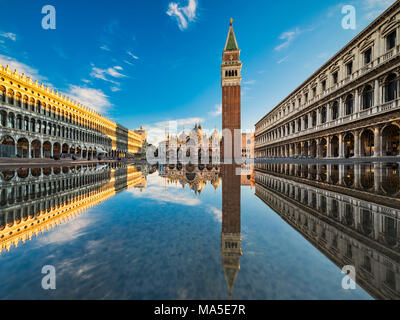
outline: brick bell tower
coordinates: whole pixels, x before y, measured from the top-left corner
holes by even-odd
[[[240,51],[238,46],[233,28],[233,19],[231,19],[230,24],[229,31],[225,46],[223,53],[223,60],[221,68],[222,103],[222,130],[227,129],[231,130],[232,137],[234,137],[234,129],[241,129],[241,80],[242,82],[241,74],[242,64],[240,60]],[[221,157],[223,160],[225,142],[222,140],[221,153]],[[234,155],[233,144],[232,142],[232,156]]]

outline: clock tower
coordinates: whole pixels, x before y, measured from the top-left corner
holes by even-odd
[[[240,60],[240,52],[233,28],[233,19],[231,19],[228,35],[223,53],[221,71],[222,101],[222,130],[230,129],[232,138],[234,138],[234,133],[235,129],[240,130],[241,128],[241,74],[242,64]],[[228,147],[227,141],[223,140],[221,148],[223,158],[224,156],[225,145]],[[230,143],[232,150],[231,154],[234,156],[234,144],[232,140]],[[238,143],[241,145],[241,141],[235,141]]]

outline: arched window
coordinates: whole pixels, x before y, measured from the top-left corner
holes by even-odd
[[[226,69],[225,73],[225,77],[228,77],[228,71]]]
[[[322,124],[326,123],[327,119],[327,111],[326,107],[323,107],[321,110],[321,123],[324,123]]]
[[[366,110],[372,107],[373,105],[373,90],[372,86],[368,85],[366,86],[365,86],[362,97],[362,109],[365,110]]]
[[[354,109],[354,100],[352,95],[348,95],[346,99],[345,105],[346,115],[351,115],[353,113]]]
[[[312,114],[312,126],[315,127],[317,123],[317,115],[316,111],[313,111]]]
[[[332,107],[332,119],[335,120],[339,118],[339,109],[338,102],[336,101],[334,101]]]
[[[385,95],[385,102],[388,102],[393,100],[397,98],[397,85],[398,81],[395,74],[391,74],[387,77],[384,89]]]

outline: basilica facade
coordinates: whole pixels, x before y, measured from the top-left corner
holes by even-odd
[[[64,95],[32,80],[24,74],[19,74],[17,70],[12,71],[7,67],[0,66],[0,157],[19,158],[50,158],[69,157],[73,156],[84,159],[91,159],[100,154],[110,157],[129,157],[135,154],[142,146],[144,136],[121,126],[109,119]]]
[[[400,2],[398,0],[350,42],[270,112],[263,117],[256,125],[255,142],[255,152],[257,158],[274,157],[351,158],[374,157],[394,157],[400,155],[400,102],[399,87],[400,65]]]

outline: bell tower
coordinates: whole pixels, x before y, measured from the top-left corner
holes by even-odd
[[[241,83],[242,79],[241,74],[242,64],[240,60],[240,53],[233,27],[233,19],[231,19],[228,35],[223,53],[221,71],[222,101],[222,129],[229,129],[233,138],[235,129],[241,130]],[[223,157],[224,154],[224,140],[221,149]],[[234,155],[233,144],[232,142],[232,155]]]

